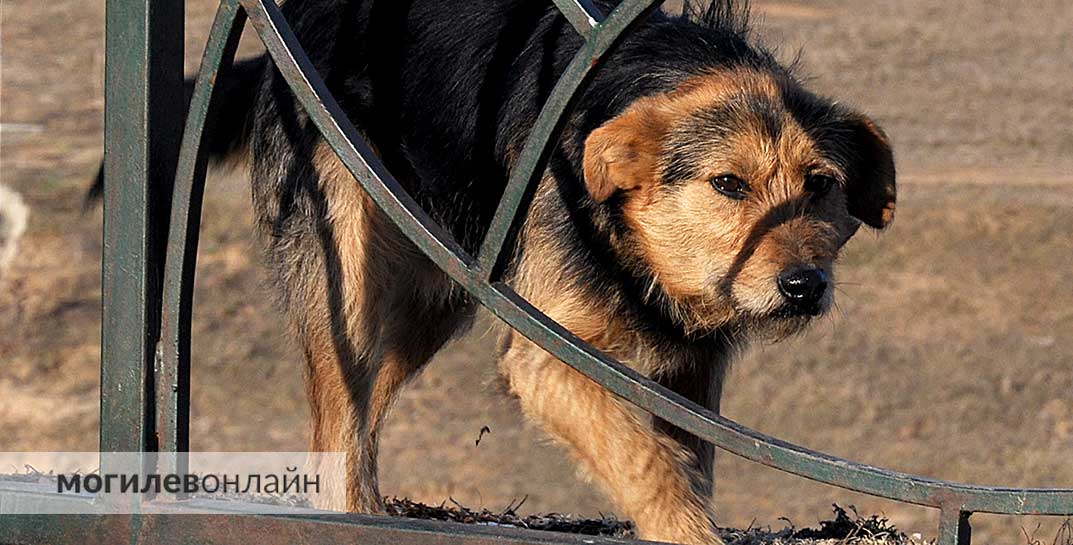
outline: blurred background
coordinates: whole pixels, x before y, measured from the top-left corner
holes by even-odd
[[[840,0],[758,1],[754,2],[756,35],[788,62],[798,55],[812,87],[874,115],[893,138],[899,170],[899,219],[881,236],[862,231],[848,246],[841,267],[837,310],[799,338],[752,350],[732,369],[724,414],[762,432],[853,460],[937,478],[993,485],[1073,487],[1073,158],[1073,5],[1066,0],[1018,2]],[[102,157],[103,0],[4,0],[0,5],[2,40],[0,102],[0,182],[19,194],[29,210],[29,222],[13,258],[0,278],[0,451],[96,450],[98,421],[101,211],[81,211],[82,196]],[[468,506],[501,509],[513,500],[529,497],[521,510],[593,515],[613,510],[597,489],[579,479],[565,453],[521,419],[515,406],[494,388],[494,342],[485,316],[469,336],[449,346],[405,393],[388,423],[381,451],[382,492],[437,504],[450,497]],[[271,302],[252,226],[247,183],[237,178],[210,181],[205,208],[194,323],[192,447],[197,450],[305,450],[308,440],[301,360]],[[903,531],[934,537],[937,513],[818,485],[719,453],[716,506],[722,526],[808,526],[830,516],[833,502],[890,517]],[[975,543],[1051,542],[1059,519],[973,516]],[[195,70],[215,5],[206,0],[187,0],[187,70]],[[0,192],[0,202],[14,208],[14,194]],[[247,39],[243,54],[256,54],[257,46]],[[475,445],[481,427],[492,430]]]

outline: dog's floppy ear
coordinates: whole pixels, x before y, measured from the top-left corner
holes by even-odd
[[[629,191],[655,183],[659,175],[658,170],[660,147],[665,131],[664,118],[655,106],[645,99],[641,99],[624,112],[593,131],[586,139],[584,149],[584,178],[589,193],[596,202],[603,202],[619,190]]]
[[[887,226],[894,218],[896,199],[895,167],[892,149],[885,134],[873,121],[862,115],[858,115],[848,121],[849,150],[851,155],[846,189],[848,210],[850,214],[871,227],[881,229]]]

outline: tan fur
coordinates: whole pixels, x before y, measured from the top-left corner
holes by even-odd
[[[541,423],[545,431],[569,448],[587,474],[602,484],[616,505],[637,524],[643,539],[681,543],[718,543],[706,498],[692,486],[696,478],[690,475],[691,467],[696,461],[692,454],[639,418],[618,399],[600,386],[516,334],[501,366],[512,392],[517,395],[527,416]]]
[[[709,503],[711,488],[711,449],[697,442],[688,446],[658,430],[649,420],[594,382],[570,368],[514,331],[506,331],[507,347],[499,366],[512,394],[518,397],[524,413],[569,450],[579,462],[583,473],[601,485],[623,514],[635,522],[643,539],[692,544],[718,544]],[[659,373],[672,355],[661,353],[638,333],[607,311],[612,305],[594,300],[584,289],[570,289],[578,283],[557,265],[565,258],[556,247],[556,241],[531,224],[522,235],[527,248],[535,258],[522,260],[514,283],[517,291],[541,310],[588,343],[650,375]],[[696,401],[712,407],[708,389],[718,384],[697,385],[702,395]],[[546,179],[534,205],[539,208],[541,199],[547,199],[552,185]]]
[[[660,138],[666,129],[665,118],[639,104],[609,123],[597,129],[587,138],[584,165],[586,184],[591,195],[598,202],[605,201],[616,189],[635,190],[651,185],[658,175],[657,158],[660,152]]]
[[[620,311],[638,296],[593,287],[592,272],[576,269],[563,237],[561,197],[550,174],[540,183],[519,242],[523,252],[509,275],[512,286],[523,297],[585,341],[696,402],[718,411],[724,373],[739,339],[767,334],[782,335],[799,330],[808,318],[776,316],[783,302],[775,281],[781,271],[804,263],[831,273],[838,251],[860,223],[848,214],[847,189],[837,188],[821,199],[812,199],[805,188],[805,176],[818,173],[842,180],[851,175],[826,146],[788,114],[779,118],[774,134],[761,118],[741,113],[741,127],[715,147],[687,128],[696,113],[745,96],[779,102],[794,85],[783,77],[737,69],[697,77],[666,94],[644,98],[590,134],[585,145],[583,167],[588,191],[597,204],[623,193],[621,213],[629,234],[611,234],[611,249],[625,268],[643,269],[652,275],[651,293],[638,294],[646,304],[662,289],[665,310],[682,333],[659,338]],[[345,451],[349,457],[346,484],[329,507],[368,512],[381,510],[376,471],[377,435],[396,393],[469,318],[468,306],[458,303],[458,290],[389,223],[324,143],[315,148],[313,163],[325,206],[318,263],[296,263],[287,270],[291,291],[303,294],[291,313],[309,365],[308,387],[313,417],[312,451]],[[571,451],[586,474],[599,483],[627,517],[636,521],[641,538],[691,544],[719,544],[710,507],[713,447],[667,423],[644,415],[513,331],[506,330],[500,372],[526,414]],[[857,205],[876,223],[885,223],[893,214],[893,171],[873,173],[879,187],[858,193]],[[749,181],[750,199],[733,200],[714,191],[711,178],[730,173]],[[695,179],[664,181],[669,147],[687,151]],[[890,152],[880,130],[865,119],[876,153]],[[714,341],[717,331],[734,337],[733,342]]]
[[[383,508],[377,482],[376,454],[379,429],[399,389],[430,357],[458,326],[458,319],[437,312],[444,293],[454,289],[444,275],[428,262],[379,210],[326,144],[318,145],[313,160],[328,207],[327,218],[335,248],[320,257],[337,263],[321,268],[328,275],[306,288],[319,303],[307,306],[308,314],[296,320],[309,367],[307,383],[313,421],[311,451],[347,453],[346,503],[338,495],[325,507],[375,513]],[[428,335],[412,335],[413,324],[424,322]],[[342,301],[340,316],[331,316],[332,299]],[[335,283],[341,288],[341,297],[333,297],[328,284]],[[333,332],[333,324],[342,322],[346,327]]]
[[[683,316],[696,330],[709,329],[729,320],[739,309],[762,314],[780,304],[779,293],[771,291],[771,279],[790,264],[807,263],[830,269],[838,249],[857,224],[845,214],[843,195],[833,193],[816,221],[787,219],[798,215],[805,202],[803,183],[805,170],[844,177],[839,165],[827,159],[805,129],[787,115],[782,121],[781,134],[774,142],[759,129],[736,132],[724,145],[725,149],[697,156],[701,175],[681,187],[669,189],[659,179],[664,165],[659,162],[668,133],[696,112],[744,93],[780,101],[784,84],[776,76],[740,69],[695,77],[674,92],[638,100],[626,112],[592,133],[586,144],[586,179],[597,200],[607,199],[608,176],[629,182],[615,186],[631,195],[624,208],[625,217],[638,236],[634,257],[653,270],[666,292],[678,302]],[[748,206],[715,196],[707,180],[728,172],[751,181],[758,205]],[[713,278],[729,279],[724,283],[712,283]],[[892,214],[893,200],[887,205]]]

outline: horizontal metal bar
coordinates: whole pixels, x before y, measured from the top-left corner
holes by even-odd
[[[74,543],[180,545],[199,543],[246,545],[253,543],[261,545],[342,545],[346,544],[377,545],[583,545],[620,545],[645,542],[500,527],[485,527],[446,522],[423,521],[353,515],[338,515],[325,517],[265,515],[231,515],[223,522],[219,515],[165,514],[142,514],[138,515],[7,515],[0,524],[4,539],[14,543]]]
[[[611,13],[604,22],[597,26],[579,51],[575,55],[547,99],[528,137],[509,179],[479,252],[480,266],[489,281],[498,281],[513,250],[515,238],[527,214],[530,201],[543,174],[549,154],[576,99],[593,76],[602,59],[633,25],[637,24],[648,12],[662,4],[663,0],[624,0]],[[556,2],[561,6],[569,2]]]
[[[364,545],[421,545],[432,543],[447,545],[485,545],[502,544],[533,545],[623,545],[649,543],[645,542],[584,535],[540,531],[518,528],[411,519],[399,517],[337,513],[304,508],[273,507],[273,514],[256,514],[251,512],[266,506],[219,500],[193,500],[171,504],[152,503],[153,513],[130,515],[18,515],[2,508],[18,504],[23,510],[32,507],[28,502],[76,502],[79,509],[93,509],[93,497],[54,493],[54,487],[39,485],[8,486],[5,482],[0,489],[0,541],[16,543],[120,543],[166,545],[183,545],[191,543],[211,543],[215,545],[279,544],[328,545],[360,543]],[[227,515],[226,523],[222,523],[220,515]],[[191,514],[212,511],[219,514]]]
[[[0,536],[6,536],[5,524],[14,513],[22,513],[36,511],[58,511],[69,510],[83,513],[99,509],[103,514],[103,506],[97,508],[95,495],[83,493],[67,493],[61,494],[56,491],[56,486],[36,483],[25,483],[5,481],[0,483]]]
[[[394,222],[429,258],[498,317],[544,349],[624,399],[682,429],[744,458],[816,481],[880,497],[937,508],[947,505],[958,505],[965,511],[1009,514],[1073,515],[1073,489],[1025,489],[975,486],[929,479],[853,462],[800,447],[746,428],[690,401],[597,350],[535,308],[502,282],[486,283],[470,258],[402,189],[349,122],[302,51],[275,4],[268,0],[242,0],[255,27],[304,108],[348,169]],[[627,2],[620,4],[637,9],[642,2]]]
[[[575,29],[587,40],[591,37],[592,32],[598,24],[602,22],[604,17],[601,11],[597,7],[592,4],[591,0],[554,0],[559,9]]]

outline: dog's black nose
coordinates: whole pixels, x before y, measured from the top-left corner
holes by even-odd
[[[828,287],[828,281],[826,273],[821,269],[813,267],[796,267],[785,271],[778,276],[778,286],[780,291],[792,305],[802,312],[812,315],[820,314],[821,307],[820,303]]]

